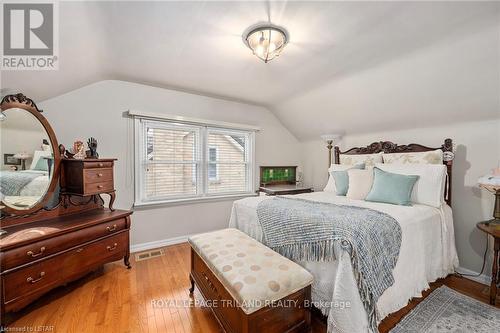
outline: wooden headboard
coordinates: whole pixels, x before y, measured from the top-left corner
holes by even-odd
[[[365,154],[371,154],[383,152],[386,153],[398,153],[421,152],[425,152],[440,149],[444,152],[443,159],[443,163],[447,168],[447,177],[445,185],[445,190],[444,194],[446,203],[451,206],[452,176],[452,167],[454,156],[452,139],[447,138],[440,147],[429,147],[414,143],[406,145],[399,145],[389,141],[383,141],[375,142],[365,147],[355,147],[342,152],[338,146],[334,146],[334,164],[340,164],[340,154],[352,155]]]

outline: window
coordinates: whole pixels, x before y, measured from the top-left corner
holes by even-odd
[[[218,179],[218,168],[217,163],[216,163],[218,159],[217,156],[218,152],[217,147],[208,147],[208,153],[209,151],[208,158],[208,177],[209,181],[217,181]]]
[[[254,184],[253,177],[254,164],[253,150],[254,132],[246,130],[237,130],[200,125],[183,124],[172,121],[162,121],[142,119],[136,119],[136,205],[152,203],[249,194],[253,193]]]

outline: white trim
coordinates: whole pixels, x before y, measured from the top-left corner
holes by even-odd
[[[153,120],[146,118],[136,117],[134,120],[134,162],[135,176],[134,185],[134,207],[142,207],[158,205],[170,205],[177,204],[236,199],[255,195],[255,131],[251,130],[215,128],[201,124],[195,125],[164,123],[160,120]],[[237,163],[236,164],[246,164],[246,177],[247,181],[245,190],[236,192],[232,191],[223,193],[208,193],[208,186],[209,182],[208,173],[208,153],[207,138],[210,133],[220,133],[226,135],[244,135],[246,139],[247,148],[245,152],[245,162]],[[156,163],[187,164],[196,165],[196,194],[176,195],[168,196],[151,200],[147,200],[143,192],[144,176],[145,175],[144,168],[145,164],[154,164]],[[146,129],[149,126],[155,128],[162,128],[178,130],[182,128],[195,134],[195,147],[194,151],[196,155],[193,161],[159,161],[149,162],[146,157],[147,152],[146,141],[147,132]],[[219,163],[217,163],[217,175],[219,178]]]
[[[130,249],[131,253],[135,253],[149,250],[177,244],[183,243],[188,241],[188,237],[192,236],[190,235],[186,235],[188,236],[182,236],[166,239],[143,243],[131,245]]]
[[[466,276],[464,275],[463,277],[485,285],[489,286],[491,281],[491,277],[483,273],[482,275],[478,276]],[[474,275],[478,275],[478,272],[473,271],[463,267],[458,267],[457,272],[457,273],[462,274]]]
[[[248,197],[258,196],[258,194],[254,192],[247,193],[243,193],[223,195],[212,196],[194,197],[180,198],[176,199],[164,200],[155,200],[147,202],[147,201],[139,203],[134,203],[133,209],[145,209],[149,207],[160,206],[176,205],[183,204],[190,204],[210,202],[223,201],[227,201],[236,200]]]
[[[157,120],[162,120],[175,121],[181,123],[194,125],[209,126],[221,127],[230,129],[234,129],[256,131],[260,131],[260,127],[244,124],[210,120],[180,116],[175,115],[154,113],[137,110],[128,110],[127,112],[128,116],[138,118]]]

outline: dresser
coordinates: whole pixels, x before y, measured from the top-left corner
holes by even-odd
[[[129,247],[130,211],[118,210],[112,211],[105,208],[95,208],[73,214],[44,219],[26,224],[3,228],[7,232],[0,237],[1,293],[2,313],[19,310],[52,289],[78,278],[96,269],[106,263],[123,259],[126,266],[130,269],[129,256],[130,252]]]
[[[129,236],[132,211],[113,209],[115,199],[114,168],[117,160],[113,158],[101,158],[74,159],[72,154],[59,144],[50,124],[33,101],[22,94],[4,96],[0,104],[4,117],[0,126],[24,126],[31,131],[38,128],[38,134],[26,137],[26,142],[15,142],[33,150],[26,153],[33,159],[25,172],[2,173],[2,192],[0,208],[0,327],[8,325],[7,313],[18,311],[55,288],[77,279],[108,263],[123,259],[123,273],[131,268],[129,260],[130,255]],[[12,144],[18,137],[10,139],[1,137],[1,151],[9,152],[19,148]],[[109,206],[104,205],[103,195],[110,195]]]

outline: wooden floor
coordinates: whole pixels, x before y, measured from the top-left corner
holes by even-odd
[[[164,256],[137,262],[132,258],[132,270],[127,270],[121,262],[112,263],[80,280],[55,290],[22,311],[9,316],[9,327],[35,327],[44,326],[45,331],[54,332],[130,332],[134,333],[145,332],[222,332],[209,309],[194,303],[202,301],[201,295],[195,290],[194,299],[189,297],[189,247],[186,243],[165,248]],[[455,277],[450,277],[432,284],[432,290],[444,284],[465,294],[486,302],[488,298],[483,285],[466,279]],[[414,299],[410,305],[385,319],[379,326],[380,332],[387,332],[422,299]],[[326,332],[326,326],[319,316],[313,316],[313,332]],[[177,304],[164,302],[174,300]],[[431,289],[424,294],[430,294]]]

